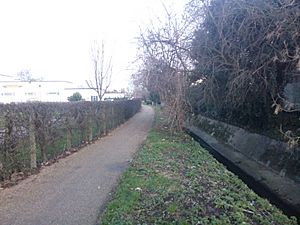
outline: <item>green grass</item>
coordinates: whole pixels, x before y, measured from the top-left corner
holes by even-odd
[[[251,190],[236,176],[219,163],[197,143],[184,133],[170,134],[164,124],[163,120],[159,118],[142,148],[136,155],[129,169],[124,173],[114,194],[107,206],[100,220],[101,224],[171,224],[261,224],[297,224],[296,219],[287,217],[279,210],[273,206],[266,200],[259,197]]]

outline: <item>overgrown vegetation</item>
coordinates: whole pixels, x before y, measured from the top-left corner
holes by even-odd
[[[188,21],[182,20],[178,20],[177,16],[165,9],[166,15],[166,22],[161,25],[161,27],[149,26],[140,36],[139,41],[141,48],[141,53],[140,57],[141,61],[141,66],[139,71],[133,75],[134,82],[136,86],[140,85],[148,89],[149,92],[153,95],[157,95],[160,101],[164,103],[166,114],[167,112],[169,116],[170,130],[181,130],[185,117],[185,113],[188,105],[186,102],[186,92],[188,81],[188,73],[191,66],[190,64],[189,49],[191,37],[189,33],[190,31],[190,25]]]
[[[288,218],[266,200],[259,197],[239,179],[218,162],[205,150],[197,143],[184,133],[170,134],[166,121],[157,116],[156,125],[150,133],[144,145],[135,157],[130,167],[122,177],[118,186],[101,219],[101,224],[182,224],[288,224],[297,224],[296,218]]]
[[[253,129],[263,130],[277,128],[278,131],[281,123],[291,128],[299,127],[299,113],[294,112],[277,114],[281,111],[292,111],[297,106],[293,103],[288,101],[284,93],[284,89],[287,83],[295,81],[299,73],[297,65],[300,61],[300,41],[298,33],[300,26],[300,3],[296,1],[257,0],[253,1],[237,0],[231,1],[215,0],[201,4],[197,1],[188,9],[195,12],[203,19],[195,31],[191,49],[191,56],[195,61],[195,67],[191,81],[202,80],[201,84],[193,87],[196,100],[193,106],[193,110],[198,113],[203,113],[210,116]]]
[[[300,80],[300,40],[299,36],[300,24],[300,1],[288,0],[256,0],[252,1],[240,0],[190,0],[187,4],[184,14],[181,18],[166,9],[166,22],[157,28],[151,25],[140,36],[142,66],[139,72],[134,77],[136,83],[159,95],[169,114],[171,128],[180,129],[188,113],[204,115],[266,134],[271,133],[285,137],[292,145],[296,145],[300,135],[299,104],[298,100],[289,95],[299,94]],[[298,84],[287,93],[287,83],[291,86]]]
[[[59,155],[83,144],[92,142],[95,139],[105,134],[131,117],[140,109],[141,104],[140,100],[129,100],[127,101],[103,102],[44,103],[0,104],[0,181],[10,178],[12,174],[20,172],[25,172],[35,168],[43,163],[45,163]]]

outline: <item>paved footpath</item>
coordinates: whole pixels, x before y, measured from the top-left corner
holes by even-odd
[[[109,194],[116,185],[119,177],[128,166],[134,154],[145,139],[148,132],[152,124],[154,112],[151,107],[143,106],[141,111],[127,122],[116,129],[109,135],[101,139],[94,144],[88,146],[53,165],[45,168],[38,174],[29,177],[16,186],[6,189],[0,191],[0,225],[92,225],[97,224],[97,218],[100,212],[109,198]]]

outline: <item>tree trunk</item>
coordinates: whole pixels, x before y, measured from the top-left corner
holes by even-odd
[[[113,130],[116,126],[115,122],[116,120],[114,113],[114,109],[112,105],[112,113],[111,111],[112,118],[112,122],[111,120],[112,124],[112,128]]]
[[[41,150],[42,158],[44,163],[48,161],[47,153],[45,147],[46,146],[41,146]]]
[[[72,145],[71,147],[71,139],[72,137],[70,129],[67,129],[66,136],[66,150],[67,150],[71,149]]]
[[[88,141],[90,144],[93,140],[93,128],[92,119],[90,116],[88,124]]]
[[[35,130],[34,123],[32,117],[32,115],[30,115],[29,120],[29,136],[30,152],[30,165],[31,169],[33,169],[37,168],[36,155],[36,147]]]
[[[101,113],[103,113],[103,122],[102,120],[103,126],[103,135],[105,136],[107,133],[107,126],[106,122],[107,124],[106,117],[106,112],[105,111]]]

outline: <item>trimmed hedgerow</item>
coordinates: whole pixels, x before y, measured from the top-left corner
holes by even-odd
[[[121,124],[138,112],[141,106],[140,100],[123,100],[125,101],[103,102],[79,102],[57,103],[44,103],[38,102],[32,103],[0,104],[0,181],[8,178],[14,173],[29,170],[35,168],[41,163],[45,163],[50,159],[52,159],[66,151],[79,146],[84,143],[88,143],[101,136],[105,135],[107,132]]]

